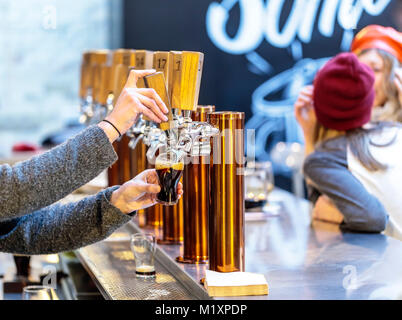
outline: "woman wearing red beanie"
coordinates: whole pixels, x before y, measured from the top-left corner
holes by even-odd
[[[355,54],[343,53],[330,60],[318,73],[314,82],[314,89],[310,88],[312,97],[302,95],[295,105],[296,117],[304,132],[308,156],[305,161],[304,170],[309,186],[309,197],[319,209],[323,201],[327,206],[327,200],[334,205],[334,211],[339,215],[342,229],[363,232],[381,232],[385,230],[387,234],[402,239],[402,198],[399,193],[399,186],[402,179],[402,128],[399,124],[388,122],[370,123],[375,94],[374,87],[375,77],[373,71],[366,65],[360,62]]]
[[[402,122],[402,71],[401,67],[402,61],[402,34],[391,27],[385,27],[377,25],[369,25],[361,30],[355,37],[351,46],[351,51],[357,55],[360,61],[368,65],[373,69],[375,76],[375,93],[374,108],[372,118],[375,121],[395,121]]]

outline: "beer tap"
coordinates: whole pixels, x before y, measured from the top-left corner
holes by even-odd
[[[93,122],[96,110],[95,103],[95,90],[97,85],[99,85],[99,78],[100,66],[107,63],[110,55],[110,51],[106,50],[99,50],[95,51],[91,51],[84,53],[83,58],[81,70],[81,81],[80,92],[81,104],[80,108],[81,116],[79,122],[88,125]]]
[[[165,95],[166,86],[163,85],[163,77],[167,86],[167,96],[164,98],[170,103],[169,122],[161,124],[159,129],[151,125],[145,126],[143,134],[143,141],[149,148],[147,154],[148,161],[152,163],[155,159],[156,154],[159,149],[165,151],[172,151],[178,154],[182,157],[186,155],[190,156],[194,153],[198,153],[203,148],[199,146],[204,145],[204,151],[209,145],[209,138],[220,133],[218,130],[207,123],[192,121],[191,115],[197,108],[202,74],[204,54],[197,52],[184,52],[172,51],[170,52],[157,52],[154,56],[154,68],[162,70],[158,73],[144,78],[144,85],[148,88],[153,88],[160,94]],[[145,116],[145,121],[150,121]]]
[[[189,156],[198,155],[200,151],[209,152],[210,138],[219,134],[219,130],[205,122],[197,122],[192,120],[192,113],[197,111],[204,59],[204,54],[197,52],[192,52],[184,51],[181,55],[181,64],[180,81],[175,83],[179,84],[179,88],[172,88],[172,101],[178,104],[173,106],[179,108],[181,116],[178,122],[178,131],[179,138],[177,148],[185,153]]]
[[[139,133],[142,137],[143,143],[148,147],[147,156],[149,163],[153,163],[156,157],[156,152],[161,148],[166,145],[168,135],[150,119],[144,115],[139,120],[133,130],[137,130],[137,137]],[[169,52],[163,51],[158,51],[153,53],[152,64],[153,69],[162,74],[163,78],[159,75],[153,76],[155,75],[145,77],[150,80],[147,84],[145,78],[139,80],[136,87],[143,88],[152,88],[156,90],[161,90],[160,94],[165,95],[165,90],[167,99],[169,99],[169,95],[167,90],[169,74],[170,59]],[[132,146],[135,146],[138,142],[132,140]],[[137,61],[144,58],[140,56]],[[168,117],[172,117],[171,112]],[[153,88],[154,85],[158,87]]]
[[[164,74],[161,72],[157,72],[144,78],[144,83],[146,88],[153,88],[160,97],[165,104],[169,110],[168,117],[168,121],[160,124],[159,129],[151,127],[150,131],[147,137],[148,141],[143,141],[149,144],[149,149],[147,153],[148,162],[152,163],[155,158],[156,153],[160,148],[164,148],[168,152],[174,152],[176,149],[176,143],[177,139],[174,128],[173,119],[173,113],[172,113],[170,101],[166,85]]]
[[[113,109],[114,94],[113,93],[112,70],[112,66],[104,64],[105,65],[100,65],[98,69],[97,78],[94,82],[94,97],[95,103],[94,122],[96,123],[101,121],[106,118]]]
[[[158,137],[161,133],[161,130],[149,119],[145,116],[141,115],[138,119],[134,126],[128,130],[127,135],[131,140],[128,146],[133,150],[136,148],[141,140],[148,147],[155,144],[158,139]],[[156,62],[154,56],[159,53],[155,53],[151,51],[143,50],[135,50],[135,70],[141,70],[150,69],[156,66]],[[139,79],[137,83],[137,88],[145,88],[145,84],[143,79]]]
[[[81,69],[80,92],[79,91],[80,99],[80,123],[85,123],[87,118],[87,113],[88,107],[92,102],[90,98],[93,95],[89,93],[90,82],[91,84],[90,78],[91,56],[95,53],[91,52],[84,52],[82,59]]]

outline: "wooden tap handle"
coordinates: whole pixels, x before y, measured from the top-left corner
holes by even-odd
[[[153,65],[153,58],[154,54],[152,51],[144,50],[136,50],[135,53],[135,66],[137,70],[141,70],[152,69]]]
[[[135,65],[135,50],[129,49],[118,49],[113,52],[113,64],[116,65],[122,65],[131,66]]]
[[[169,52],[159,51],[157,51],[153,53],[153,64],[152,68],[156,70],[157,72],[161,72],[163,74],[165,82],[165,87],[169,86],[168,85],[169,71],[169,65],[170,65],[169,61],[170,57],[169,56]],[[144,115],[143,114],[143,119],[147,121],[151,121],[149,118]],[[168,98],[169,96],[169,91],[168,93]],[[168,107],[169,109],[170,111],[170,107]],[[140,85],[142,85],[141,82]]]
[[[168,122],[165,122],[160,124],[160,128],[164,131],[169,130],[171,127],[171,123],[173,119],[172,115],[171,106],[167,90],[164,76],[162,72],[157,72],[153,74],[145,77],[144,78],[145,87],[154,89],[156,92],[158,94],[169,110],[168,118],[169,118]]]
[[[153,67],[153,60],[154,52],[146,50],[136,50],[135,53],[135,69],[137,70],[141,70],[152,69]],[[137,88],[146,88],[143,77],[137,81]],[[147,121],[151,121],[149,118],[144,115],[143,114],[143,119]]]
[[[91,78],[90,74],[91,68],[91,52],[85,52],[83,54],[81,67],[81,71],[80,92],[80,98],[84,99],[85,98],[87,94],[87,90],[90,85],[90,78]]]
[[[106,105],[109,95],[113,92],[112,79],[111,75],[112,71],[112,67],[108,65],[102,65],[100,69],[100,85],[98,93],[98,96],[94,99],[97,101],[102,105]]]
[[[168,91],[171,103],[172,109],[176,109],[181,110],[181,101],[180,99],[182,83],[182,52],[176,51],[172,51],[168,54],[170,54],[170,59],[168,85]]]
[[[170,57],[169,52],[162,51],[158,51],[154,53],[153,62],[153,69],[154,69],[158,72],[162,72],[164,76],[166,86],[168,85],[169,77],[169,73]]]
[[[92,96],[94,97],[95,91],[99,86],[99,75],[100,65],[109,63],[110,55],[110,51],[106,50],[97,50],[95,51],[88,52],[84,54],[82,70],[83,76],[81,87],[81,92],[83,99],[87,95],[88,89],[92,89]]]
[[[114,77],[113,75],[114,81],[113,86],[114,100],[114,104],[116,103],[122,91],[123,90],[128,78],[128,67],[124,65],[120,64],[120,65],[115,66],[114,71]]]
[[[182,56],[182,63],[181,92],[180,96],[181,110],[196,111],[198,104],[199,95],[202,76],[204,57],[204,53],[183,51]]]

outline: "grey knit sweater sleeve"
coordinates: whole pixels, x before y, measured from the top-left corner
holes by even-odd
[[[130,216],[124,214],[109,203],[112,192],[118,187],[114,187],[106,190],[94,196],[88,197],[76,203],[72,203],[64,205],[58,203],[25,216],[0,223],[0,251],[16,254],[36,255],[49,254],[72,250],[89,245],[106,238],[110,235],[117,229],[131,220]]]
[[[81,201],[64,205],[56,202],[97,176],[117,159],[117,155],[103,130],[96,126],[92,126],[60,146],[32,159],[18,164],[13,167],[6,165],[0,166],[0,251],[17,254],[46,254],[72,250],[104,239],[121,226],[130,221],[131,217],[124,214],[110,203],[110,199],[113,192],[117,187],[107,189],[95,196],[86,198]]]
[[[14,166],[0,165],[0,221],[25,215],[50,205],[63,198],[94,178],[117,160],[117,156],[104,131],[97,126],[91,126],[65,143],[43,154]]]
[[[305,175],[312,183],[309,187],[309,198],[314,202],[319,196],[323,194],[329,197],[333,202],[337,208],[344,216],[344,220],[341,226],[342,230],[365,232],[382,232],[386,227],[388,220],[388,215],[383,205],[376,197],[369,193],[356,177],[348,170],[347,159],[347,143],[345,137],[341,137],[335,139],[329,140],[306,159],[303,170]]]

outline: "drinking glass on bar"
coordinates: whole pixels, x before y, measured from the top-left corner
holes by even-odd
[[[265,207],[268,203],[268,198],[269,194],[273,191],[274,187],[274,176],[271,162],[248,162],[245,172],[246,188],[246,209],[261,208]]]
[[[177,204],[179,199],[177,192],[177,188],[181,178],[183,174],[184,167],[184,163],[183,159],[179,159],[178,155],[173,152],[169,152],[160,155],[156,160],[156,164],[155,164],[160,186],[162,191],[157,195],[157,202],[163,205],[168,206],[172,206]]]
[[[136,273],[137,277],[144,278],[153,278],[156,276],[155,263],[154,259],[155,255],[156,247],[156,237],[152,234],[134,234],[131,238],[131,248],[134,255],[135,262],[136,266]]]
[[[44,286],[28,286],[23,288],[23,292],[22,297],[23,300],[54,300],[53,297],[53,292],[52,288]]]

